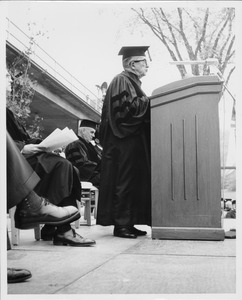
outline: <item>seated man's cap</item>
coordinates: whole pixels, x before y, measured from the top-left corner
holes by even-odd
[[[92,128],[96,130],[97,128],[98,123],[95,122],[91,120],[85,119],[81,121],[80,126],[81,127],[88,127]]]
[[[118,54],[119,55],[123,55],[123,60],[127,58],[135,56],[138,57],[145,57],[145,52],[148,50],[149,46],[125,46],[121,48]]]

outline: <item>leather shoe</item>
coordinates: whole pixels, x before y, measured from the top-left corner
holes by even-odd
[[[130,231],[138,236],[143,236],[147,234],[147,232],[145,231],[140,230],[136,228],[134,226],[130,228]]]
[[[137,238],[137,235],[130,230],[130,229],[126,227],[122,227],[120,228],[114,228],[114,236],[124,238]]]
[[[25,269],[19,269],[11,268],[7,268],[7,277],[8,283],[15,283],[22,282],[32,277],[32,276],[31,272]]]
[[[56,245],[60,246],[65,245],[80,247],[92,246],[93,245],[97,243],[93,240],[85,238],[76,233],[74,229],[72,229],[66,232],[62,233],[60,233],[56,232],[53,239],[53,244]]]
[[[15,227],[21,229],[28,229],[36,227],[39,224],[64,225],[62,224],[70,223],[80,218],[80,214],[77,208],[73,206],[58,207],[52,204],[42,197],[39,207],[32,206],[32,203],[29,202],[28,199],[23,200],[24,204],[18,205],[15,214]]]

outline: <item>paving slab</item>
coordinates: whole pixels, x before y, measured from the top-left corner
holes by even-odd
[[[8,267],[23,268],[29,269],[33,275],[31,279],[25,283],[19,283],[8,285],[8,293],[13,294],[41,294],[45,293],[50,294],[56,293],[60,289],[78,279],[121,253],[139,241],[135,239],[121,239],[112,236],[112,228],[108,227],[94,226],[90,227],[84,226],[75,231],[87,237],[92,238],[97,240],[97,245],[90,247],[54,246],[51,241],[34,241],[33,230],[27,230],[21,231],[20,242],[18,246],[14,246],[12,250],[7,252]]]
[[[57,294],[147,294],[174,294],[200,293],[204,294],[217,293],[236,293],[234,272],[235,268],[235,258],[226,259],[222,257],[205,257],[196,256],[191,257],[187,256],[151,255],[138,255],[122,254],[110,260],[106,263],[70,285],[60,290]],[[232,282],[228,287],[224,282]]]
[[[209,256],[232,257],[236,256],[236,239],[231,239],[223,241],[202,241],[180,240],[157,240],[147,239],[131,247],[125,251],[125,253],[132,254],[138,254],[161,255],[194,256]]]
[[[11,284],[7,286],[9,295],[65,295],[64,300],[68,295],[83,294],[86,300],[88,295],[109,295],[162,294],[207,294],[212,293],[217,294],[228,293],[230,300],[236,291],[236,240],[227,239],[222,242],[212,241],[152,240],[150,226],[136,226],[148,232],[147,236],[131,239],[118,238],[113,236],[113,226],[104,227],[96,225],[86,226],[83,222],[77,232],[82,235],[96,240],[97,244],[93,247],[83,247],[55,246],[50,242],[42,241],[35,241],[33,230],[21,230],[20,235],[20,244],[7,253],[8,267],[25,268],[31,270],[33,277],[24,283]],[[235,227],[235,219],[231,222],[224,221],[228,227]]]

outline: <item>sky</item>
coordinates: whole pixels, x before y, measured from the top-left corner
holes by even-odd
[[[106,1],[5,1],[6,7],[6,17],[28,35],[34,37],[38,45],[42,48],[62,66],[75,77],[85,86],[92,91],[97,93],[96,85],[100,85],[105,81],[109,84],[113,77],[122,71],[121,57],[117,55],[122,46],[143,45],[151,46],[149,50],[152,60],[150,63],[149,71],[146,76],[142,78],[143,85],[141,86],[149,97],[155,89],[174,81],[182,79],[175,65],[171,65],[171,58],[166,49],[154,34],[146,26],[136,26],[134,31],[132,25],[135,15],[131,8],[134,7],[141,7],[158,5],[162,2],[162,7],[177,7],[177,3],[181,4],[181,1],[160,1],[158,3],[146,1]],[[185,5],[194,6],[208,5],[213,8],[215,4],[219,7],[227,5],[228,1],[213,1],[207,2],[189,1],[185,1]],[[40,30],[43,35],[36,37],[36,32]]]
[[[150,46],[150,52],[152,60],[147,76],[142,79],[144,91],[150,96],[154,89],[181,78],[175,66],[169,64],[171,59],[159,40],[150,32],[144,33],[140,27],[133,33],[130,23],[134,14],[130,8],[138,4],[124,3],[105,3],[91,2],[87,3],[77,2],[29,2],[10,1],[7,5],[7,17],[24,32],[35,37],[37,44],[41,46],[45,51],[87,87],[93,91],[97,92],[96,85],[101,85],[105,80],[108,84],[115,75],[122,71],[121,57],[117,55],[121,47],[125,45],[146,45]],[[40,37],[36,35],[37,30],[41,30],[44,35]],[[31,23],[31,30],[29,32],[28,23]]]

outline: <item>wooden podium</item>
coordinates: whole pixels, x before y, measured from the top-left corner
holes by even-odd
[[[220,158],[220,148],[218,106],[222,84],[216,76],[198,76],[177,81],[154,90],[151,97],[151,153],[152,183],[152,238],[159,239],[224,240],[224,231],[221,227],[221,181]]]

